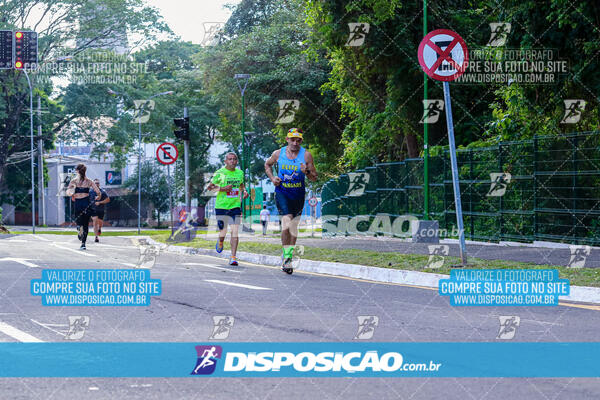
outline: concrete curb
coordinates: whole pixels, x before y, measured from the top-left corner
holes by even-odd
[[[360,265],[308,260],[302,259],[296,269],[303,271],[331,275],[348,277],[386,283],[392,283],[437,288],[440,279],[449,279],[448,275],[423,272],[392,269],[364,266]],[[229,251],[224,251],[219,254],[212,249],[197,248],[169,245],[155,241],[148,237],[147,241],[167,251],[180,254],[195,255],[207,255],[227,259],[231,256]],[[570,296],[561,296],[559,300],[600,304],[600,288],[590,287],[570,286]],[[276,266],[281,266],[281,257],[243,252],[238,252],[238,260],[260,264]]]

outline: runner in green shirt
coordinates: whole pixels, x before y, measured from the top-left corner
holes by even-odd
[[[231,254],[229,265],[238,265],[236,254],[239,240],[238,231],[241,217],[241,194],[247,199],[248,195],[243,183],[243,171],[236,168],[238,161],[237,154],[230,152],[225,155],[225,167],[216,171],[207,189],[212,190],[218,189],[215,206],[215,211],[219,232],[219,236],[216,245],[216,252],[221,253],[223,249],[223,245],[227,232],[227,226],[231,224]]]

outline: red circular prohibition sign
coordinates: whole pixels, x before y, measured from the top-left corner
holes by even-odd
[[[418,49],[418,55],[419,63],[426,74],[433,79],[443,81],[452,81],[456,79],[464,73],[468,64],[468,51],[465,41],[455,32],[445,29],[439,29],[431,32],[426,35],[421,42]],[[444,60],[454,67],[455,73],[448,75],[440,75],[438,70]],[[443,35],[450,36],[451,39],[444,50],[443,50],[431,39]],[[452,59],[452,51],[456,46],[460,46],[462,50],[463,58],[462,62]],[[432,54],[436,57],[435,61],[432,57]],[[429,49],[433,50],[433,53]]]
[[[173,144],[168,142],[165,142],[158,146],[156,153],[157,158],[159,162],[165,165],[169,165],[174,163],[177,160],[178,156],[178,151],[177,147]],[[173,156],[168,152],[163,149],[163,146],[170,146],[175,149],[175,156]],[[163,156],[166,160],[164,162],[161,156],[161,150]]]

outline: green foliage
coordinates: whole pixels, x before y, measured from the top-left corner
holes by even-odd
[[[305,131],[305,145],[314,153],[318,170],[334,173],[337,159],[341,153],[339,142],[341,132],[339,108],[332,91],[322,92],[321,87],[327,80],[330,69],[326,59],[311,60],[304,52],[307,48],[305,43],[309,34],[309,28],[304,21],[306,17],[301,0],[291,0],[281,3],[275,0],[265,1],[244,0],[239,5],[225,28],[226,37],[219,45],[209,48],[198,56],[198,64],[203,71],[207,91],[212,94],[220,108],[219,115],[221,122],[219,128],[221,140],[232,144],[230,149],[241,152],[241,93],[233,77],[236,73],[248,73],[252,75],[245,94],[246,110],[246,131],[256,132],[250,153],[251,175],[264,177],[264,160],[276,149],[284,145],[284,135],[290,127],[298,126]],[[291,124],[275,124],[279,110],[278,99],[296,99],[300,101],[300,108]]]

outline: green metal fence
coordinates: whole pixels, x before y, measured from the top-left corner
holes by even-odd
[[[600,244],[600,132],[588,132],[561,136],[537,137],[530,140],[500,143],[496,146],[458,151],[458,166],[466,239],[490,241],[506,240],[528,242],[541,240],[594,245]],[[362,182],[368,180],[363,193],[348,190],[358,187],[354,173],[341,175],[338,179],[327,181],[322,190],[322,210],[325,222],[334,222],[339,216],[347,216],[387,214],[391,216],[410,215],[423,219],[423,160],[419,158],[399,162],[378,164],[354,172],[361,174]],[[438,220],[442,231],[451,232],[456,224],[449,155],[446,151],[443,156],[430,157],[430,219]],[[365,221],[358,229],[364,231],[369,222]],[[352,186],[348,176],[353,176]],[[496,174],[492,180],[491,173]]]

